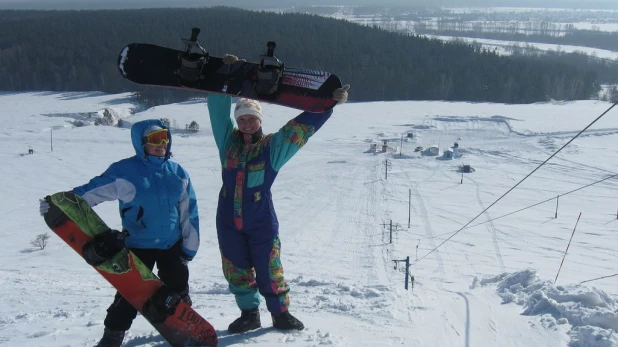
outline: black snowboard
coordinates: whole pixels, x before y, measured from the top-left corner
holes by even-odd
[[[211,56],[198,42],[199,29],[194,28],[190,39],[182,39],[186,46],[184,51],[145,43],[132,43],[122,49],[118,59],[118,66],[122,75],[130,81],[140,84],[217,93],[253,99],[313,112],[322,112],[333,108],[337,102],[331,98],[333,91],[342,86],[340,79],[335,75],[324,71],[293,68],[286,67],[274,54],[275,43],[271,41],[267,43],[267,53],[262,55],[259,63],[239,61],[233,64],[224,64],[222,58]]]

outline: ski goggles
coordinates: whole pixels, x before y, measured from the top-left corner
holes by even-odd
[[[166,129],[161,129],[150,133],[145,136],[144,136],[143,140],[144,144],[156,146],[160,146],[162,144],[169,144],[170,140],[169,141],[168,130]]]

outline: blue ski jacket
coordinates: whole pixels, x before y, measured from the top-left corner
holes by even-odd
[[[90,206],[95,206],[101,202],[118,200],[123,229],[130,235],[125,239],[128,248],[168,249],[182,239],[182,250],[189,261],[194,257],[199,247],[199,223],[197,201],[188,173],[177,163],[170,160],[172,140],[171,132],[168,136],[170,140],[165,158],[147,155],[144,151],[142,140],[143,131],[152,125],[157,125],[163,128],[168,128],[159,120],[146,120],[135,123],[131,129],[131,139],[136,155],[111,164],[107,170],[84,185],[74,188],[73,192],[86,200]]]
[[[253,230],[278,233],[278,223],[271,196],[271,188],[280,169],[305,145],[308,140],[331,116],[333,110],[322,113],[303,112],[283,126],[278,132],[264,136],[258,139],[252,138],[250,143],[245,142],[244,136],[235,126],[235,122],[231,115],[231,96],[210,93],[207,102],[213,133],[219,152],[222,169],[223,186],[219,195],[217,215],[217,224],[219,229],[234,230]]]

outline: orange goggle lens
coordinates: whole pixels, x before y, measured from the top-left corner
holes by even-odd
[[[169,144],[169,139],[168,132],[166,129],[162,129],[150,133],[145,136],[144,138],[144,142],[145,144],[158,146],[162,144]]]

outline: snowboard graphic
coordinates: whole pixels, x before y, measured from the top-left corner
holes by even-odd
[[[336,75],[324,71],[293,68],[286,67],[274,54],[275,42],[271,41],[267,43],[267,53],[262,55],[259,63],[239,61],[235,63],[226,65],[220,57],[211,56],[201,45],[197,39],[200,29],[194,28],[190,39],[181,39],[185,44],[185,51],[144,43],[132,43],[122,49],[118,58],[118,67],[123,77],[137,84],[176,88],[224,94],[258,100],[311,112],[321,112],[332,109],[338,103],[332,99],[332,92],[343,85]]]
[[[147,319],[172,346],[217,346],[217,337],[215,329],[186,303],[180,299],[179,295],[170,291],[133,253],[124,247],[119,251],[93,267],[128,301]],[[50,205],[50,209],[44,216],[46,224],[63,240],[85,259],[89,258],[93,238],[98,235],[109,234],[110,229],[82,198],[70,192],[59,192],[45,198]]]

